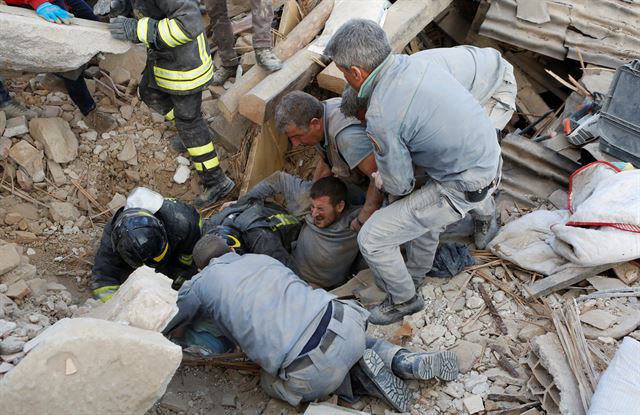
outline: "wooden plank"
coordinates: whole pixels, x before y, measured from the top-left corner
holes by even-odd
[[[526,75],[516,66],[514,66],[514,75],[517,85],[516,106],[518,110],[530,123],[536,121],[541,116],[551,110],[545,102],[536,92],[533,86]],[[540,123],[536,128],[540,127],[545,123]]]
[[[503,56],[513,64],[519,67],[528,77],[542,85],[549,91],[558,97],[562,101],[566,100],[569,94],[556,85],[545,72],[544,66],[538,61],[527,55],[508,52]]]
[[[240,192],[240,196],[245,193],[259,182],[271,174],[276,171],[281,170],[285,167],[285,154],[288,148],[289,144],[287,137],[276,129],[274,120],[271,120],[264,124],[260,133],[254,139],[249,154],[243,183]]]
[[[430,1],[418,0],[397,0],[389,9],[383,27],[389,39],[393,52],[398,53],[402,51],[406,45],[436,17],[450,5],[453,0],[434,0]],[[317,82],[321,88],[337,93],[341,94],[346,83],[343,76],[334,63],[332,63],[317,76]]]
[[[279,26],[278,31],[281,35],[286,36],[291,32],[296,25],[300,22],[302,18],[300,14],[300,8],[296,0],[286,0],[284,5],[282,14]],[[276,45],[283,41],[280,37],[276,41]]]
[[[528,296],[533,298],[547,295],[558,290],[563,289],[612,268],[613,264],[609,264],[607,265],[603,265],[585,268],[583,267],[571,267],[552,275],[548,276],[529,285],[526,289]]]
[[[334,0],[323,0],[292,30],[285,40],[284,40],[274,48],[274,52],[283,60],[287,59],[304,47],[319,33],[330,14],[333,8]],[[240,99],[244,95],[249,91],[269,74],[266,70],[256,65],[245,74],[223,95],[218,99],[218,105],[225,118],[230,121],[236,116]]]
[[[635,282],[640,278],[640,267],[636,261],[620,264],[613,267],[613,270],[616,276],[627,285],[633,284]]]

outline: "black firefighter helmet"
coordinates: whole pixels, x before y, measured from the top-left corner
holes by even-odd
[[[214,229],[207,233],[215,235],[224,240],[229,247],[234,249],[234,251],[240,255],[245,254],[245,246],[244,242],[241,237],[241,233],[233,227],[225,225],[216,225]]]
[[[145,265],[152,267],[157,267],[164,258],[168,250],[168,245],[166,231],[161,221],[148,211],[140,208],[130,208],[122,211],[115,219],[111,236],[111,240],[113,248],[128,265],[135,268]]]

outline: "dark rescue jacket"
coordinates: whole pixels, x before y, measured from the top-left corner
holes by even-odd
[[[198,2],[194,0],[132,0],[133,14],[138,19],[137,32],[138,39],[147,47],[148,53],[146,70],[151,87],[176,95],[186,95],[203,90],[211,82],[213,75],[213,64],[203,24]]]

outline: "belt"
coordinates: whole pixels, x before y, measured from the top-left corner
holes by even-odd
[[[336,338],[337,334],[327,328],[332,318],[342,323],[344,316],[344,306],[341,302],[333,301],[328,304],[327,309],[321,320],[317,328],[312,335],[311,338],[303,348],[300,354],[286,369],[287,372],[295,372],[307,368],[313,364],[312,360],[308,355],[309,352],[318,348],[324,353],[326,352]],[[322,337],[320,341],[313,347],[313,340],[318,338]],[[331,319],[325,319],[326,316],[330,314],[333,308],[333,314]]]
[[[489,190],[497,184],[497,177],[492,182],[483,188],[479,190],[475,191],[465,191],[465,197],[468,202],[476,203],[481,201],[485,199]]]

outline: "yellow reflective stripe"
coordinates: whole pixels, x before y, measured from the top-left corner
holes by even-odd
[[[208,69],[203,75],[196,79],[190,82],[182,81],[168,81],[161,78],[156,77],[156,83],[159,87],[170,90],[179,91],[188,91],[199,87],[206,84],[212,79],[213,75],[213,67],[210,61]],[[154,67],[154,70],[158,67]]]
[[[194,89],[203,85],[210,81],[213,76],[213,63],[210,55],[206,47],[206,40],[203,33],[197,39],[200,56],[202,63],[199,67],[188,71],[181,71],[171,70],[155,66],[153,69],[157,85],[165,89],[181,91]]]
[[[241,244],[239,240],[235,237],[231,235],[227,235],[227,237],[233,241],[234,241],[234,244],[229,247],[231,248],[237,248],[241,246]]]
[[[156,262],[160,262],[165,256],[168,251],[168,243],[166,243],[163,252],[158,256],[153,258],[154,261]]]
[[[144,43],[147,48],[149,48],[149,43],[147,38],[148,32],[149,17],[144,17],[139,20],[138,19],[137,28],[137,36],[140,41]]]
[[[172,35],[179,43],[184,44],[189,42],[193,40],[187,36],[182,30],[175,20],[173,19],[169,19],[168,21],[169,29]]]
[[[188,266],[192,265],[193,262],[192,255],[180,255],[178,258],[179,262],[183,264],[184,265]]]
[[[173,121],[175,119],[174,110],[175,109],[171,109],[165,116],[165,119],[168,121]]]
[[[197,147],[193,147],[187,148],[188,152],[191,156],[200,156],[214,151],[214,146],[212,142],[209,142],[209,143],[202,146]]]
[[[104,286],[99,288],[92,291],[93,296],[97,299],[102,302],[105,302],[113,297],[113,296],[116,290],[117,291],[120,286],[121,285],[114,285],[110,286]]]
[[[192,70],[186,71],[179,71],[169,70],[154,66],[154,73],[158,81],[190,81],[195,80],[200,77],[204,75],[211,67],[212,62],[210,58],[206,63]]]
[[[276,229],[283,226],[290,225],[294,225],[299,223],[299,221],[294,216],[287,214],[277,214],[270,216],[269,219],[276,219],[280,222],[271,227],[272,229]]]
[[[217,156],[213,158],[203,162],[194,162],[194,166],[197,171],[202,171],[205,167],[208,171],[220,165],[219,160]]]
[[[158,22],[158,29],[161,39],[170,47],[175,47],[180,45],[183,43],[180,43],[171,35],[168,24],[168,19],[164,18]]]
[[[201,230],[203,223],[202,218],[203,217],[199,216],[198,226]]]
[[[198,44],[199,52],[201,60],[204,62],[211,59],[211,56],[206,46],[206,39],[203,33],[197,38]]]

